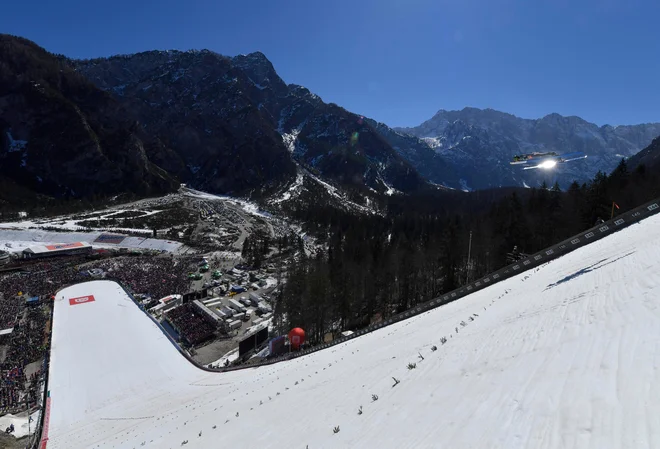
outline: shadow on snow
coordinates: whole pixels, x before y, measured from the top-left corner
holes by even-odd
[[[553,284],[548,285],[543,291],[550,289],[559,285],[563,283],[568,282],[580,276],[590,272],[594,271],[617,261],[628,256],[632,255],[635,251],[633,251],[626,254],[608,262],[603,264],[603,263],[609,259],[603,259],[593,264],[565,277]]]

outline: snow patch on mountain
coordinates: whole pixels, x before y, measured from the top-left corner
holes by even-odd
[[[9,144],[8,148],[8,152],[20,152],[25,150],[28,142],[25,140],[20,140],[14,139],[10,131],[7,131],[6,134]]]
[[[460,189],[465,192],[469,192],[473,190],[468,185],[466,180],[461,178],[459,182],[460,186]]]
[[[424,137],[420,139],[425,142],[429,145],[430,148],[434,149],[438,148],[442,148],[444,144],[443,145],[442,139],[441,139],[437,137]]]
[[[282,133],[282,139],[287,148],[292,155],[296,149],[296,144],[298,136],[300,133],[300,128],[294,129],[289,133]]]
[[[299,195],[301,190],[303,186],[304,178],[303,174],[299,171],[297,174],[295,182],[285,191],[281,197],[274,199],[269,202],[272,204],[278,204],[289,200],[293,197]]]
[[[401,193],[401,192],[394,188],[385,181],[382,176],[379,176],[378,180],[382,183],[387,190],[385,192],[386,195],[391,196],[394,194],[398,194]]]
[[[333,197],[341,201],[342,204],[348,207],[359,211],[365,213],[372,214],[376,213],[373,209],[364,206],[354,202],[347,198],[345,194],[335,187],[328,183],[322,180],[308,171],[303,169],[304,174],[312,180],[320,185]]]
[[[126,84],[122,84],[124,85],[119,85],[112,88],[111,90],[116,94],[122,96],[126,87]]]

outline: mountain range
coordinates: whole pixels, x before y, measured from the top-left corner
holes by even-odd
[[[77,71],[105,91],[110,93],[131,112],[131,116],[177,154],[164,154],[153,161],[185,181],[194,183],[197,188],[223,193],[266,192],[296,178],[297,171],[302,167],[336,183],[349,187],[366,187],[382,192],[392,188],[408,192],[424,187],[425,181],[408,162],[390,147],[383,137],[357,116],[334,104],[327,104],[304,87],[285,83],[277,74],[269,60],[260,52],[230,58],[204,50],[187,52],[171,51],[154,51],[133,55],[83,61],[70,61]]]
[[[599,126],[574,116],[565,117],[555,113],[536,120],[525,119],[491,109],[466,108],[460,111],[440,110],[430,119],[415,128],[397,128],[393,130],[396,136],[416,136],[422,143],[407,139],[413,147],[408,147],[390,137],[390,142],[402,153],[420,153],[420,147],[428,147],[450,167],[450,171],[457,174],[459,184],[470,189],[479,189],[509,185],[518,186],[538,186],[544,181],[550,185],[558,182],[561,187],[567,187],[574,179],[581,183],[590,180],[599,171],[610,173],[622,159],[631,157],[650,144],[653,139],[660,135],[660,123],[654,123],[626,126]],[[584,152],[588,158],[559,166],[553,170],[521,170],[519,166],[512,166],[508,163],[514,155],[535,152],[551,152],[559,153]],[[446,183],[446,174],[434,168],[423,173],[426,178],[437,183]],[[426,166],[436,158],[432,157],[421,160],[421,165]]]
[[[357,207],[367,207],[376,198],[397,193],[413,193],[437,188],[468,190],[505,186],[533,186],[557,181],[564,188],[574,180],[586,183],[598,170],[610,172],[622,158],[636,154],[660,134],[660,124],[598,127],[581,119],[553,114],[538,120],[526,120],[499,111],[468,108],[458,111],[439,111],[434,117],[415,128],[392,128],[324,101],[304,87],[283,82],[266,56],[259,52],[229,58],[211,51],[154,51],[87,60],[75,60],[48,52],[26,39],[0,34],[0,184],[45,195],[79,197],[129,192],[139,195],[159,194],[177,189],[181,182],[210,192],[249,196],[279,206],[302,195],[342,206],[351,201]],[[533,151],[585,151],[589,159],[564,165],[551,172],[524,171],[508,163],[514,154]]]

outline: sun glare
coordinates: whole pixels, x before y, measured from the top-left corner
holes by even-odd
[[[550,169],[554,168],[557,164],[557,162],[553,160],[545,160],[547,161],[543,161],[538,167],[544,169]]]

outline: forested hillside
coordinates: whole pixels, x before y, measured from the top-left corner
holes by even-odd
[[[0,206],[3,210],[35,204],[49,198],[89,198],[122,194],[155,195],[171,192],[180,185],[172,176],[153,162],[151,148],[153,141],[147,137],[139,123],[126,117],[127,111],[107,94],[96,87],[57,58],[32,42],[22,38],[0,34],[0,188]]]
[[[359,328],[373,321],[407,309],[466,283],[466,278],[474,279],[506,265],[507,254],[516,246],[523,253],[533,253],[592,226],[600,219],[610,219],[614,202],[614,215],[629,210],[660,195],[660,177],[658,171],[648,170],[643,164],[630,173],[625,160],[609,175],[599,172],[591,182],[580,185],[574,182],[565,193],[559,187],[473,193],[434,202],[428,197],[411,197],[403,201],[392,198],[389,217],[338,215],[335,210],[316,231],[321,236],[326,236],[327,250],[313,258],[300,257],[289,268],[289,278],[282,291],[276,311],[284,327],[302,326],[313,341],[320,341],[327,332]],[[471,260],[468,267],[468,251],[471,232]]]

